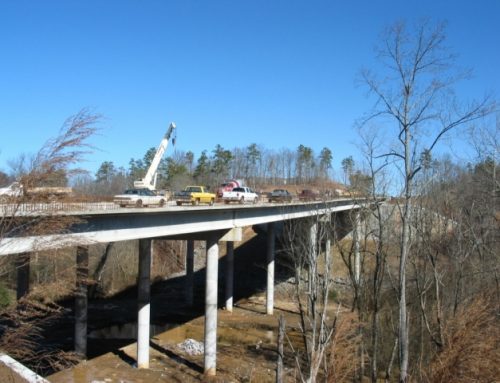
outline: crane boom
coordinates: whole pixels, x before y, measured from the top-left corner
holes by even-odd
[[[156,190],[156,182],[157,170],[159,166],[161,160],[167,148],[170,139],[176,127],[175,123],[173,121],[169,126],[169,127],[161,142],[157,149],[156,153],[150,165],[144,178],[140,180],[134,181],[134,187],[139,188],[152,190]]]

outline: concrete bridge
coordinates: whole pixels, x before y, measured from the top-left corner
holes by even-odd
[[[14,229],[8,237],[0,238],[0,255],[17,255],[17,295],[19,299],[29,292],[29,259],[32,252],[65,247],[75,247],[77,271],[75,306],[75,351],[85,357],[87,349],[87,308],[88,246],[99,243],[106,243],[130,240],[139,240],[137,363],[138,368],[149,368],[150,310],[150,283],[152,240],[157,239],[187,240],[186,267],[186,300],[192,304],[193,296],[193,278],[194,240],[206,240],[205,322],[204,343],[205,347],[204,370],[207,375],[216,375],[218,270],[219,242],[226,242],[227,247],[225,281],[225,309],[231,312],[233,307],[233,286],[234,242],[242,239],[242,228],[255,225],[265,225],[267,232],[267,268],[266,313],[272,316],[274,304],[274,269],[276,228],[275,223],[318,216],[337,222],[337,227],[346,234],[359,220],[359,210],[366,205],[366,201],[359,199],[338,199],[321,202],[200,207],[177,207],[109,210],[37,212],[21,211],[14,216],[21,223],[48,217],[52,219],[69,220],[71,224],[67,234],[47,233],[35,236],[23,236]],[[310,235],[314,236],[317,229],[311,228]],[[7,213],[4,217],[4,223],[11,218]],[[351,220],[349,216],[353,211],[355,219]]]

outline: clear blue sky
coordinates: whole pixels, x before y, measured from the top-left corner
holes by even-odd
[[[85,106],[104,116],[101,135],[92,140],[100,150],[90,156],[84,166],[93,172],[105,159],[127,168],[130,157],[140,158],[149,147],[157,146],[170,121],[176,121],[178,128],[177,150],[192,150],[198,156],[203,149],[212,150],[217,143],[228,149],[243,147],[255,142],[270,149],[295,148],[301,144],[312,147],[317,154],[325,145],[333,151],[335,168],[348,155],[357,155],[353,122],[372,106],[364,89],[356,86],[356,75],[362,67],[373,67],[374,55],[373,48],[383,28],[400,19],[411,21],[424,17],[448,21],[448,44],[460,55],[458,64],[474,68],[474,79],[461,89],[463,98],[480,97],[489,90],[498,96],[500,88],[500,1],[440,1],[436,0],[402,1],[295,1],[291,0],[213,1],[142,1],[0,0],[0,170],[8,170],[7,161],[23,153],[33,153],[50,137],[55,136],[64,120]]]

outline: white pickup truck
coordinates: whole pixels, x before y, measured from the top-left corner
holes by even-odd
[[[257,203],[258,199],[258,195],[249,188],[247,187],[235,187],[231,191],[227,191],[223,192],[222,196],[222,200],[223,200],[225,204],[229,204],[231,202],[237,202],[241,204],[246,202]]]

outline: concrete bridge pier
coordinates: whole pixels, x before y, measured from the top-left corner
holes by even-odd
[[[149,368],[149,349],[150,327],[150,280],[152,253],[152,239],[139,239],[139,262],[138,295],[138,307],[137,360],[137,367],[146,369]]]
[[[267,224],[267,278],[266,301],[266,315],[273,315],[274,301],[274,290],[275,268],[275,227],[273,222]]]
[[[219,252],[218,241],[219,237],[216,231],[209,235],[207,242],[206,265],[206,279],[205,302],[205,316],[204,339],[204,373],[209,376],[216,376],[216,370],[217,312],[218,280],[218,260]]]
[[[185,265],[186,265],[185,286],[184,290],[185,292],[185,304],[190,307],[193,306],[194,292],[194,240],[191,239],[187,240],[186,260]]]
[[[30,253],[22,253],[16,255],[15,261],[15,265],[17,272],[17,283],[16,294],[17,300],[22,298],[28,294],[29,290],[30,282],[29,278],[30,274]]]
[[[308,256],[311,259],[317,259],[320,250],[321,250],[320,246],[318,249],[318,221],[316,217],[311,220],[307,220],[306,223],[308,231],[308,242],[309,252]],[[308,293],[312,293],[313,286],[317,284],[316,277],[317,270],[308,269],[306,274],[308,279]],[[307,300],[307,307],[308,313],[314,313],[316,310],[316,304],[314,299],[310,299],[311,295]]]
[[[87,352],[87,332],[88,310],[88,269],[89,261],[88,248],[83,246],[78,246],[76,253],[76,286],[74,316],[75,314],[75,334],[74,336],[75,352],[81,356],[86,358]]]
[[[310,223],[309,230],[309,240],[310,252],[312,256],[312,257],[316,258],[318,253],[318,222],[314,221]]]
[[[328,260],[331,260],[331,241],[330,234],[328,233],[326,234],[325,245],[325,250],[326,254],[325,258]]]
[[[229,312],[233,312],[233,298],[234,276],[234,241],[226,241],[226,252],[225,275],[225,309]]]

